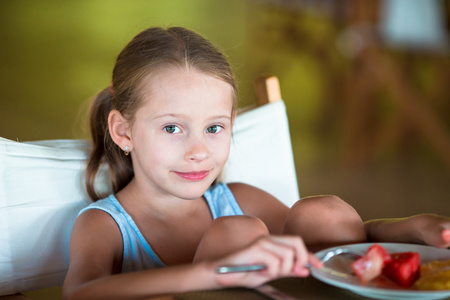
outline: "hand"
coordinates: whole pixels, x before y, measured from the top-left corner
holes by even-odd
[[[431,214],[425,214],[418,216],[423,219],[423,225],[422,238],[425,244],[426,244],[440,248],[450,248],[450,218],[442,216]]]
[[[297,236],[275,236],[271,235],[260,238],[249,246],[222,259],[213,263],[216,268],[222,265],[259,264],[263,264],[267,266],[266,270],[236,273],[222,274],[216,274],[217,281],[221,287],[230,286],[240,286],[253,287],[258,286],[268,281],[283,277],[294,276],[301,277],[305,277],[310,274],[309,269],[306,265],[307,264],[317,268],[321,268],[323,264],[319,259],[312,254],[308,252],[301,238]]]

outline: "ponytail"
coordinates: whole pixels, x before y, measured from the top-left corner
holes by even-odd
[[[108,119],[109,113],[112,109],[111,103],[112,95],[110,86],[99,93],[93,103],[89,115],[89,122],[93,147],[88,160],[85,176],[85,183],[88,196],[94,201],[99,200],[106,195],[99,195],[95,188],[95,182],[96,176],[100,167],[105,161],[108,164],[111,177],[113,192],[116,193],[124,187],[131,180],[134,175],[130,156],[125,156],[117,145],[113,141],[109,133],[108,124]]]

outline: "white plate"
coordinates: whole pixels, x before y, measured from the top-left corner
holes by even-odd
[[[364,285],[359,282],[358,278],[354,275],[349,266],[351,261],[343,256],[337,256],[326,262],[324,268],[318,269],[312,268],[312,274],[315,278],[328,284],[349,290],[357,294],[372,298],[381,299],[441,299],[450,297],[450,290],[428,291],[423,291],[412,288],[403,288],[383,277],[377,279]],[[389,253],[413,251],[420,253],[421,263],[425,263],[436,260],[446,260],[450,259],[450,250],[446,249],[440,249],[428,246],[408,244],[392,243],[380,243]],[[356,244],[336,247],[324,250],[316,253],[319,258],[332,249],[340,248],[353,249],[364,252],[374,243],[365,243],[363,244]]]

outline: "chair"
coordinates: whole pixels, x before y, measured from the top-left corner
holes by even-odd
[[[0,138],[0,299],[30,299],[22,293],[27,291],[62,285],[69,262],[68,252],[71,229],[79,210],[89,204],[84,187],[83,173],[90,145],[86,140],[55,140],[31,142],[18,142]],[[299,198],[298,190],[285,106],[281,98],[277,77],[265,77],[257,80],[255,86],[258,107],[240,113],[235,121],[230,156],[220,180],[227,182],[238,181],[254,185],[273,194],[289,206]],[[97,188],[106,193],[111,190],[108,184],[108,171],[103,167],[96,182]]]

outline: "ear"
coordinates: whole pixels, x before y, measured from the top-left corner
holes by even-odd
[[[128,152],[131,151],[133,147],[132,148],[131,138],[129,134],[129,123],[118,110],[113,110],[109,113],[108,120],[108,124],[109,132],[113,141],[119,146],[119,148],[125,151],[124,149],[126,146],[130,148],[126,151]]]

